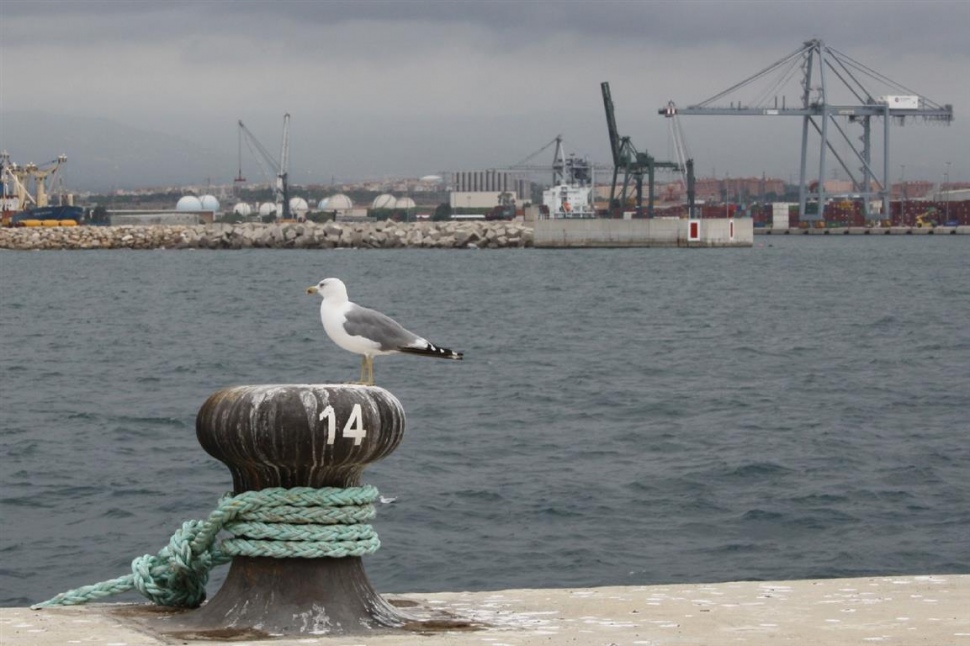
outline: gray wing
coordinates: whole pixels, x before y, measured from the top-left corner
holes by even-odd
[[[420,342],[426,342],[423,338],[414,334],[383,313],[354,304],[346,315],[345,330],[349,335],[361,336],[379,343],[381,351],[391,351]]]

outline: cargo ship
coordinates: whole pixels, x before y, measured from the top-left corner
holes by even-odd
[[[543,209],[545,216],[552,219],[565,218],[591,218],[596,217],[593,201],[593,187],[592,166],[588,160],[579,158],[572,154],[566,157],[563,151],[561,136],[555,139],[557,145],[553,163],[553,185],[543,192]]]
[[[43,165],[27,164],[22,166],[11,162],[9,153],[3,151],[0,155],[0,185],[2,189],[0,196],[0,223],[4,226],[74,226],[84,217],[84,209],[73,204],[73,196],[62,192],[59,196],[60,204],[50,204],[51,188],[58,177],[58,171],[67,160],[66,155],[61,155],[56,159]]]

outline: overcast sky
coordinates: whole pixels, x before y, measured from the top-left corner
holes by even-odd
[[[205,174],[214,181],[229,181],[237,172],[237,120],[241,118],[270,151],[278,155],[283,113],[291,113],[291,182],[300,183],[369,177],[418,176],[451,170],[509,166],[528,157],[561,133],[569,150],[607,164],[609,153],[600,82],[610,82],[620,132],[661,160],[673,157],[667,121],[656,113],[670,99],[682,106],[703,101],[796,50],[813,37],[939,104],[953,104],[957,120],[949,127],[916,123],[892,128],[891,178],[941,180],[948,161],[951,181],[970,180],[970,9],[968,1],[764,1],[671,2],[487,1],[170,1],[0,0],[0,146],[7,147],[24,134],[10,131],[24,113],[101,118],[207,150]],[[700,176],[771,176],[797,179],[801,125],[798,118],[684,116],[682,125]],[[791,106],[800,99],[797,77],[776,92]],[[250,153],[244,149],[247,175],[260,176]],[[534,164],[551,161],[551,151],[533,159]],[[31,152],[52,157],[71,149]],[[886,90],[873,83],[874,95]]]

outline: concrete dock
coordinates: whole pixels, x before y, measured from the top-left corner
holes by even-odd
[[[765,228],[755,228],[753,232],[756,235],[874,235],[878,236],[885,235],[970,235],[970,226],[963,225],[951,227],[944,226],[932,227],[898,226],[890,227],[839,227],[817,228],[783,228],[779,229]]]
[[[255,643],[267,639],[278,645],[363,646],[540,646],[695,646],[803,644],[813,646],[855,646],[874,644],[901,646],[970,646],[970,575],[929,575],[763,582],[524,590],[386,595],[393,604],[416,621],[407,629],[390,633],[355,636],[305,636],[284,638],[227,630],[225,640],[236,644]],[[207,644],[186,633],[163,635],[149,627],[169,610],[134,604],[102,604],[35,611],[23,608],[0,608],[0,643],[8,646],[82,644],[113,646],[149,646],[168,644]]]
[[[559,249],[572,248],[676,247],[681,248],[722,247],[751,247],[753,243],[753,223],[750,218],[732,219],[701,219],[691,220],[675,218],[630,219],[587,218],[583,219],[542,219],[534,222],[534,247],[539,248]]]

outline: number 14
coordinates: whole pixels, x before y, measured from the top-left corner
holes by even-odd
[[[360,404],[354,404],[351,414],[342,430],[342,436],[345,438],[354,438],[354,446],[359,446],[367,434],[362,424],[362,412]],[[331,445],[335,443],[336,435],[336,417],[335,412],[332,406],[328,405],[319,415],[319,421],[326,419],[328,424],[327,431],[327,444]]]

